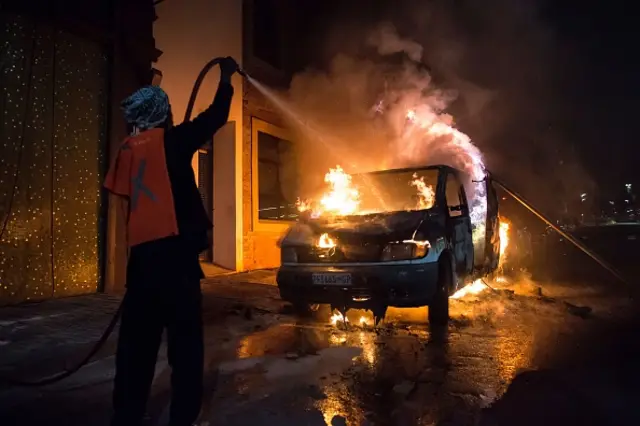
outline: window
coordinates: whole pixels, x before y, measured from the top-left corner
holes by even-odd
[[[258,220],[267,220],[290,221],[298,218],[298,212],[296,207],[297,191],[297,182],[295,156],[291,142],[262,131],[257,131],[257,157]]]
[[[457,217],[463,214],[464,199],[463,198],[462,186],[456,176],[450,173],[447,177],[446,188],[446,197],[447,205],[450,217]]]
[[[252,20],[253,24],[252,43],[253,56],[265,62],[278,70],[282,70],[282,54],[281,47],[282,43],[281,36],[281,29],[276,1],[272,0],[253,0],[252,5]]]

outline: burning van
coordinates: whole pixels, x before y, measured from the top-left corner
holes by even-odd
[[[351,308],[371,310],[377,322],[383,317],[388,307],[417,307],[429,305],[429,323],[442,324],[448,322],[448,297],[473,279],[491,274],[498,267],[500,248],[497,198],[489,175],[480,181],[474,181],[462,172],[447,166],[431,166],[419,168],[387,170],[350,176],[338,168],[326,175],[330,190],[317,198],[317,203],[299,201],[302,219],[286,233],[281,242],[281,266],[276,277],[281,296],[300,312],[308,312],[323,303],[343,312]]]

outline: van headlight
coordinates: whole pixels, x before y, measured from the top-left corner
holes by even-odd
[[[292,247],[285,247],[281,248],[281,263],[296,263],[298,262],[298,258],[296,249]]]
[[[428,253],[430,246],[429,241],[407,241],[392,243],[389,244],[383,249],[381,261],[394,261],[418,259],[425,257]]]

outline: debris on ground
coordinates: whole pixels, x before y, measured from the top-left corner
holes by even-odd
[[[292,315],[295,313],[294,310],[293,305],[289,304],[284,304],[280,309],[278,313],[284,315]]]
[[[538,300],[541,301],[545,303],[550,303],[548,304],[555,303],[556,301],[556,299],[542,295],[543,296],[538,296]]]
[[[241,303],[235,303],[227,307],[226,312],[227,314],[232,315],[239,315],[243,313],[247,307],[245,304]]]
[[[416,382],[406,380],[396,385],[393,388],[393,392],[402,396],[406,396],[413,390],[416,385]]]
[[[322,400],[327,399],[327,395],[316,385],[311,385],[306,388],[305,393],[306,395],[315,400]]]
[[[342,416],[337,415],[333,417],[331,421],[331,426],[347,426],[346,418]]]
[[[592,312],[592,308],[587,306],[582,306],[574,305],[570,303],[566,302],[564,302],[564,304],[568,312],[573,315],[577,316],[584,319],[588,318]]]
[[[501,296],[504,296],[510,299],[513,299],[515,296],[515,292],[514,290],[506,289],[495,289],[494,292],[495,293]]]
[[[461,316],[453,317],[449,320],[453,326],[457,328],[468,327],[472,325],[473,323],[472,319],[465,315],[459,315]]]
[[[245,319],[250,320],[253,318],[253,311],[251,307],[250,306],[246,306],[244,310],[244,311],[243,315]]]

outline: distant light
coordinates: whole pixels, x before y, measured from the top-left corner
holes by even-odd
[[[615,204],[614,201],[609,201],[610,206],[611,205],[614,205]]]

